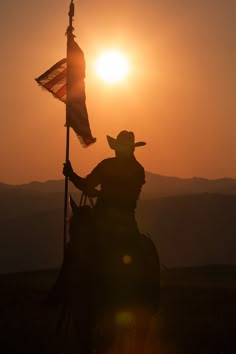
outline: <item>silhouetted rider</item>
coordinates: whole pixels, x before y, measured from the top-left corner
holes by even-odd
[[[141,164],[137,161],[134,155],[135,148],[147,144],[144,142],[135,142],[134,133],[123,130],[118,135],[116,139],[107,136],[108,143],[111,149],[115,150],[115,157],[105,159],[98,164],[86,178],[82,178],[74,172],[70,162],[64,164],[63,174],[69,177],[69,179],[77,188],[81,190],[87,195],[93,197],[97,197],[95,208],[99,227],[104,231],[108,231],[112,228],[116,228],[133,230],[137,230],[134,213],[141,190],[142,186],[145,182],[145,174],[144,169]],[[96,189],[100,185],[100,190]]]

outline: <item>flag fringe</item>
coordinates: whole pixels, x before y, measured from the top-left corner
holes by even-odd
[[[66,101],[63,100],[56,95],[52,90],[45,87],[38,81],[39,79],[40,78],[35,78],[35,80],[40,88],[41,89],[44,91],[50,92],[53,96],[53,97],[61,102],[64,102],[62,103],[66,104]]]

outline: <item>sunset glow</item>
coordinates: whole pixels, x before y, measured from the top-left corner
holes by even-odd
[[[121,52],[117,51],[107,51],[109,52],[105,52],[100,55],[96,62],[96,72],[99,77],[105,82],[113,84],[122,81],[126,78],[129,71],[129,64],[128,60]]]
[[[234,98],[236,69],[234,57],[235,49],[236,21],[231,20],[236,10],[236,1],[231,0],[219,1],[160,1],[134,2],[130,1],[114,2],[109,7],[107,1],[75,1],[75,14],[73,24],[76,42],[84,52],[86,67],[86,76],[84,81],[89,123],[97,142],[87,149],[83,148],[71,128],[70,159],[77,173],[85,177],[101,160],[114,155],[106,140],[106,134],[116,137],[122,129],[134,132],[136,140],[148,142],[145,147],[135,149],[135,155],[147,171],[161,175],[188,178],[195,176],[213,179],[229,177],[236,178],[235,102]],[[2,118],[0,122],[1,142],[0,156],[1,164],[0,182],[11,184],[23,184],[32,181],[58,180],[63,178],[62,170],[65,154],[65,105],[52,97],[49,92],[40,89],[34,80],[56,63],[66,56],[66,31],[68,24],[68,8],[70,1],[14,1],[0,1],[1,27],[1,54],[2,72],[1,103]],[[111,64],[115,56],[119,66]],[[26,58],[31,58],[30,65],[25,65]],[[13,58],[17,52],[17,64]]]

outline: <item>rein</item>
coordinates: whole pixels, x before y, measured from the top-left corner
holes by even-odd
[[[87,201],[89,201],[91,207],[94,208],[95,205],[93,199],[94,198],[87,196],[84,192],[81,194],[79,206],[80,207],[87,205]]]

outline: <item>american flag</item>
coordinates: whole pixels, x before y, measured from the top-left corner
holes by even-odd
[[[53,94],[53,96],[57,98],[63,102],[66,103],[66,88],[67,66],[67,60],[64,58],[58,62],[43,74],[35,80],[43,87]]]
[[[86,100],[84,80],[85,76],[85,61],[83,52],[74,39],[73,35],[68,41],[68,50],[67,59],[65,58],[59,61],[48,70],[37,78],[35,79],[37,83],[50,92],[62,102],[66,103],[67,111],[66,125],[70,126],[75,132],[83,146],[87,146],[95,142],[97,140],[92,136],[89,123],[87,110],[85,101]]]

